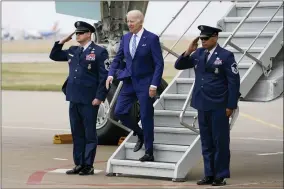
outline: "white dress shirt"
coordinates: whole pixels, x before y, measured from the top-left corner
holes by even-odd
[[[92,42],[93,41],[89,41],[86,45],[83,46],[84,50],[83,48],[83,52],[87,49]]]
[[[209,51],[209,56],[208,54],[207,61],[208,61],[214,52],[217,46],[217,44],[214,48]]]
[[[137,47],[141,38],[144,31],[144,28],[142,28],[136,35],[136,50],[137,48]],[[130,41],[129,45],[129,49],[131,53],[133,39],[135,34],[133,34]]]

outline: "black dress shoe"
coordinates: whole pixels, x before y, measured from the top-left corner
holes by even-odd
[[[221,186],[226,185],[226,179],[224,178],[216,178],[212,184],[212,186]]]
[[[66,174],[79,174],[79,173],[84,167],[82,165],[78,165],[73,168],[73,169],[66,171]]]
[[[93,175],[94,173],[94,168],[91,166],[85,166],[79,173],[79,175]]]
[[[144,156],[139,159],[139,161],[143,162],[146,161],[154,161],[154,156],[153,155],[145,154]]]
[[[210,176],[208,176],[204,177],[201,181],[200,179],[197,183],[197,185],[211,185],[213,182],[214,181],[214,177]]]
[[[142,137],[138,137],[138,140],[135,146],[133,151],[136,152],[140,150],[142,148],[144,141]]]

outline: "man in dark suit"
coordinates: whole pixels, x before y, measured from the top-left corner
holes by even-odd
[[[145,141],[145,155],[138,160],[143,161],[154,161],[153,151],[154,131],[154,122],[153,118],[154,112],[153,103],[157,92],[157,88],[160,84],[163,72],[164,64],[161,47],[158,36],[150,32],[143,28],[144,15],[138,10],[133,10],[127,13],[127,22],[130,32],[124,35],[121,40],[119,49],[116,56],[113,61],[110,68],[106,85],[107,89],[111,83],[116,71],[119,67],[120,62],[125,59],[126,63],[124,68],[118,71],[117,80],[123,80],[123,86],[120,93],[115,110],[115,114],[122,122],[126,126],[134,131],[139,136],[133,152],[140,150]],[[140,105],[140,114],[143,131],[138,125],[134,118],[129,115],[130,109],[137,98]]]
[[[102,101],[104,101],[107,95],[108,90],[106,89],[105,84],[107,78],[108,72],[105,68],[105,64],[108,60],[108,54],[107,50],[95,44],[91,40],[91,35],[95,30],[93,26],[83,21],[79,21],[75,23],[76,31],[64,39],[60,41],[55,42],[50,54],[50,58],[55,61],[68,61],[69,69],[69,75],[63,87],[63,90],[66,95],[66,100],[70,101],[69,114],[74,147],[73,150],[73,158],[76,166],[71,170],[67,171],[66,174],[72,174],[87,175],[94,174],[94,170],[93,165],[96,153],[97,143],[96,123],[99,107]],[[81,45],[77,46],[72,46],[66,50],[62,50],[64,43],[69,41],[75,32],[77,41]]]
[[[174,67],[179,70],[194,68],[195,72],[195,83],[192,96],[191,106],[198,110],[198,118],[202,147],[202,151],[204,162],[205,177],[196,183],[199,185],[211,184],[215,186],[226,185],[225,178],[230,178],[230,172],[229,168],[230,162],[230,151],[229,147],[230,143],[230,135],[229,118],[237,107],[238,101],[240,94],[240,78],[237,65],[233,53],[219,46],[217,42],[218,38],[218,34],[222,30],[209,26],[201,25],[197,27],[201,32],[199,37],[198,37],[191,43],[189,47],[177,60]],[[197,48],[199,38],[202,42],[202,48]]]

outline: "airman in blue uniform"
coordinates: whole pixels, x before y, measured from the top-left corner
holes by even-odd
[[[97,143],[96,123],[99,107],[102,101],[104,101],[107,95],[108,90],[106,88],[105,84],[108,74],[108,72],[105,67],[108,60],[108,54],[107,50],[95,44],[91,40],[91,35],[95,30],[93,26],[85,22],[79,21],[75,23],[76,31],[61,41],[55,42],[50,54],[50,58],[55,61],[64,61],[68,62],[69,68],[69,75],[62,88],[63,91],[66,95],[66,100],[70,101],[69,112],[70,122],[73,141],[73,158],[76,166],[72,169],[66,172],[66,174],[72,174],[87,175],[94,174],[94,170],[93,165],[96,153]],[[76,34],[76,39],[80,46],[72,46],[66,50],[62,50],[64,43],[69,41],[74,33]]]
[[[199,37],[198,37],[190,44],[188,49],[179,57],[175,63],[175,68],[181,70],[191,68],[195,69],[195,84],[193,89],[191,105],[194,108],[198,110],[198,120],[202,146],[202,152],[204,163],[204,167],[205,177],[196,183],[199,185],[211,184],[214,186],[226,185],[225,179],[230,177],[230,172],[229,168],[230,164],[230,137],[229,118],[232,114],[233,110],[237,108],[238,100],[240,96],[240,78],[237,65],[233,53],[219,46],[217,42],[218,38],[218,34],[222,30],[209,26],[201,25],[197,27],[201,32]],[[199,38],[202,42],[202,48],[197,48]]]

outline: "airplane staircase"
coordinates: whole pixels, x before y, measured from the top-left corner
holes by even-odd
[[[188,173],[201,159],[201,144],[197,119],[197,111],[189,106],[195,77],[193,69],[181,71],[178,73],[160,97],[154,104],[155,111],[154,116],[154,122],[155,126],[154,131],[154,150],[155,162],[141,162],[137,160],[144,154],[144,147],[139,152],[132,152],[138,138],[131,132],[108,160],[106,169],[107,175],[112,176],[119,174],[170,178],[174,181],[184,181]],[[256,1],[254,2],[248,2],[234,3],[228,12],[217,24],[224,30],[219,37],[219,44],[233,52],[238,65],[241,78],[241,91],[243,99],[254,100],[273,99],[283,92],[283,72],[279,71],[283,65],[283,56],[280,55],[283,50],[283,1],[265,2]],[[238,116],[238,108],[230,119],[230,126],[232,127]],[[163,46],[163,49],[177,57],[178,55],[169,48]],[[208,3],[197,17],[199,17],[210,2]],[[118,89],[113,102],[119,91]],[[122,83],[120,83],[119,88],[121,87]]]

